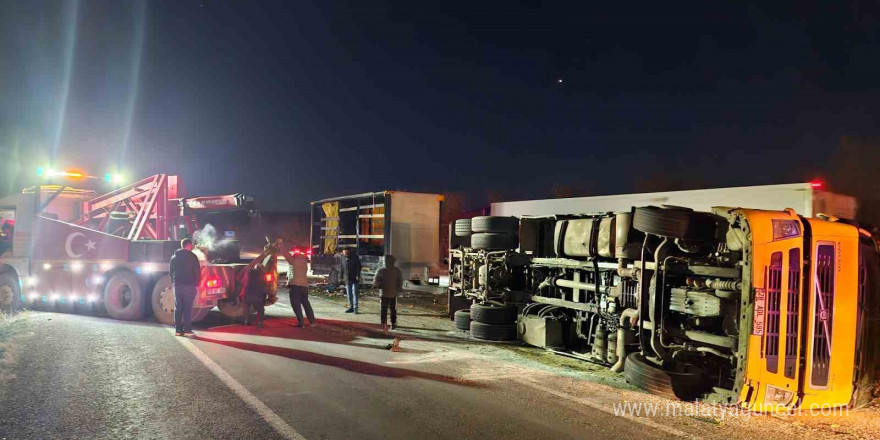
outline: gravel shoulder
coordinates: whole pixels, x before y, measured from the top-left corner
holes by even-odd
[[[713,437],[735,439],[788,439],[832,437],[842,439],[880,439],[880,402],[865,408],[839,410],[832,414],[758,414],[731,407],[673,401],[644,393],[627,384],[621,375],[611,373],[606,367],[558,355],[542,349],[518,344],[479,341],[456,329],[447,315],[445,297],[413,292],[408,292],[400,297],[398,306],[400,330],[392,333],[389,337],[400,337],[402,349],[425,352],[413,357],[412,363],[449,361],[456,363],[461,377],[470,380],[495,381],[522,379],[557,393],[570,404],[584,404],[570,399],[585,398],[612,411],[638,408],[656,408],[656,415],[646,415],[644,409],[639,417],[650,417],[664,424],[698,436],[708,435]],[[341,314],[347,303],[343,293],[328,294],[325,290],[312,288],[310,295],[319,315],[367,323],[378,323],[378,292],[369,289],[360,296],[361,315]]]
[[[57,438],[62,431],[85,437],[139,438],[150,433],[160,437],[201,438],[224,432],[215,438],[258,433],[262,439],[275,436],[234,396],[221,386],[176,343],[166,328],[152,324],[38,312],[25,312],[11,317],[0,316],[0,431],[0,438],[10,431],[29,435],[7,438]],[[388,349],[396,339],[402,351],[375,364],[453,378],[467,382],[485,384],[519,405],[551,399],[557,414],[580,414],[599,430],[646,425],[654,430],[666,430],[669,437],[748,439],[838,438],[843,439],[880,439],[880,405],[830,414],[768,415],[751,413],[733,408],[671,401],[637,391],[607,368],[516,343],[492,343],[471,339],[466,332],[457,331],[445,311],[445,298],[419,293],[406,293],[399,298],[399,330],[385,333],[379,326],[378,292],[369,289],[361,295],[360,314],[345,314],[346,297],[312,288],[310,295],[320,326],[308,330],[316,347],[331,341],[337,355],[357,359],[363,348]],[[197,326],[197,332],[230,332],[229,337],[273,337],[272,332],[292,333],[293,315],[284,290],[278,303],[266,309],[272,322],[264,329],[242,328],[215,311]],[[201,417],[188,420],[190,428],[183,433],[172,433],[161,423],[183,403],[193,398]],[[224,414],[248,414],[241,423],[224,419]],[[216,398],[209,402],[194,397],[205,391]],[[305,332],[295,337],[298,344],[310,344]],[[377,363],[372,355],[359,362]],[[25,403],[20,402],[16,396],[29,396]]]

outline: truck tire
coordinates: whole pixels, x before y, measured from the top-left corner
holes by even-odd
[[[703,375],[696,372],[675,372],[662,369],[647,361],[641,353],[636,352],[628,355],[624,368],[626,381],[631,384],[649,393],[673,399],[679,399],[687,401],[699,398],[706,387]]]
[[[121,270],[112,274],[105,286],[103,294],[104,302],[107,312],[112,318],[122,320],[135,320],[139,319],[143,316],[145,301],[145,295],[143,294],[141,286],[135,274],[127,270]]]
[[[15,274],[9,272],[0,273],[0,312],[8,313],[12,313],[18,310],[21,304],[21,295],[20,286],[18,278]]]
[[[191,322],[199,322],[205,319],[208,315],[210,311],[213,307],[206,307],[202,308],[193,308]]]
[[[716,220],[714,216],[708,213],[694,212],[686,209],[673,207],[667,208],[649,206],[636,208],[633,218],[633,225],[634,229],[650,234],[666,237],[689,240],[710,240],[714,238],[716,226]]]
[[[174,315],[175,301],[172,282],[170,276],[166,275],[159,279],[154,285],[151,296],[151,305],[153,314],[157,321],[166,325],[174,325]]]
[[[517,330],[515,324],[488,324],[475,321],[471,322],[470,330],[473,337],[478,339],[498,341],[502,341],[517,340]]]
[[[485,324],[512,324],[516,323],[518,316],[518,309],[514,306],[491,306],[476,304],[470,308],[470,317],[473,321]]]
[[[477,216],[470,219],[472,232],[479,233],[488,233],[517,234],[519,230],[519,219],[515,217],[489,216]]]
[[[243,318],[244,316],[242,302],[240,298],[232,298],[218,301],[218,308],[223,315],[229,318]]]
[[[454,318],[455,326],[458,330],[462,330],[466,331],[470,329],[470,321],[471,323],[470,311],[468,308],[463,310],[459,310],[454,313]]]
[[[466,237],[472,235],[471,224],[471,219],[459,219],[455,220],[454,227],[454,235],[461,237]]]
[[[474,233],[471,237],[471,246],[473,249],[492,250],[500,250],[515,249],[518,245],[518,241],[516,236],[512,234],[500,233]]]

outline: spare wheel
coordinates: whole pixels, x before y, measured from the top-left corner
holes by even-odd
[[[472,231],[478,233],[492,233],[517,234],[519,230],[519,219],[515,217],[491,216],[479,216],[471,218],[470,222]]]
[[[474,321],[489,324],[511,324],[516,322],[518,318],[518,311],[517,307],[509,305],[503,306],[493,306],[478,304],[474,304],[470,310],[470,318]]]
[[[714,238],[717,225],[716,217],[708,213],[689,211],[677,208],[663,208],[652,206],[636,208],[633,218],[633,225],[634,229],[650,234],[677,239],[707,241]]]

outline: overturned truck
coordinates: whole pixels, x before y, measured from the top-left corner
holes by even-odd
[[[453,224],[450,254],[450,298],[470,301],[471,331],[478,337],[490,339],[518,338],[528,344],[566,352],[623,373],[628,382],[650,392],[676,398],[740,405],[759,411],[864,404],[872,398],[880,352],[874,338],[878,337],[879,264],[877,243],[869,233],[852,222],[831,218],[804,218],[792,210],[770,211],[718,207],[709,212],[697,212],[685,208],[647,206],[620,213],[531,217],[478,217]],[[468,311],[457,311],[456,320],[460,323]]]

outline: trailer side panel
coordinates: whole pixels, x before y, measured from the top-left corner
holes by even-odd
[[[405,278],[414,279],[419,278],[425,267],[431,269],[439,266],[440,220],[440,196],[432,194],[393,192],[391,198],[393,207],[390,212],[391,254],[395,256],[397,263]]]
[[[790,184],[724,188],[587,197],[522,201],[495,203],[491,204],[491,214],[497,216],[531,216],[629,211],[632,206],[670,205],[687,207],[699,211],[709,211],[716,206],[743,207],[765,210],[781,210],[792,207],[799,214],[811,217],[818,211],[848,218],[855,218],[855,198],[813,189],[810,183]]]

